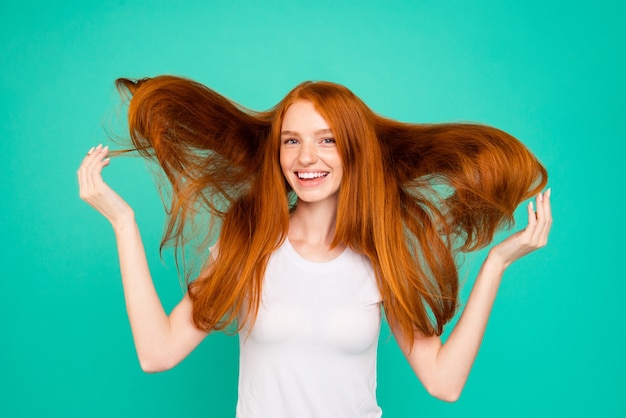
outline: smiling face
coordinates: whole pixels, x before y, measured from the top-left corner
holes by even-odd
[[[282,123],[281,134],[280,161],[283,174],[287,181],[298,197],[299,201],[308,203],[329,202],[336,204],[338,191],[340,187],[343,174],[342,162],[338,152],[333,134],[327,122],[317,111],[311,101],[299,100],[290,105],[286,112]]]

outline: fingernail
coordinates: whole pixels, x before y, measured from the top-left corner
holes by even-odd
[[[529,202],[530,208],[532,210],[534,210],[534,206],[532,201]]]
[[[551,197],[551,188],[548,188],[545,194],[546,194],[546,197],[549,198]]]
[[[99,144],[96,148],[99,150],[103,149],[102,148],[102,144]]]
[[[95,150],[95,147],[92,147],[88,152],[87,154],[89,155],[90,154]]]
[[[538,199],[539,201],[543,201],[543,193],[539,193],[538,195]]]

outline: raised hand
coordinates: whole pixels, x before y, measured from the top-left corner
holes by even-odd
[[[552,221],[551,205],[550,201],[551,189],[549,189],[544,193],[539,193],[536,198],[536,213],[532,201],[527,205],[528,215],[528,224],[526,228],[512,235],[491,249],[489,256],[495,257],[503,263],[505,268],[516,260],[546,245],[551,227]]]
[[[125,220],[133,219],[134,215],[131,207],[115,192],[103,181],[101,173],[103,168],[109,165],[111,159],[107,158],[108,152],[108,146],[103,147],[101,145],[92,148],[82,162],[77,172],[81,199],[88,203],[102,214],[110,221],[114,228],[121,224]]]

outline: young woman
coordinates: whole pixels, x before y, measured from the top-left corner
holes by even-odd
[[[219,239],[199,277],[189,284],[189,290],[169,316],[164,312],[150,275],[133,209],[102,180],[101,170],[110,163],[108,147],[91,148],[78,171],[81,197],[110,220],[116,235],[127,310],[141,367],[148,373],[170,369],[188,355],[209,332],[233,325],[240,335],[239,417],[379,417],[382,413],[376,401],[376,352],[382,310],[411,367],[430,394],[451,402],[459,397],[479,348],[503,272],[514,261],[546,244],[551,224],[550,191],[541,192],[547,181],[546,171],[519,141],[496,128],[467,124],[409,125],[378,116],[344,86],[325,82],[306,82],[296,87],[276,107],[264,113],[245,110],[210,89],[187,79],[164,76],[136,81],[118,79],[118,86],[129,94],[129,128],[135,150],[159,163],[171,184],[171,211],[164,240],[183,247],[190,222],[200,212],[219,220]],[[460,319],[444,345],[439,336],[457,308],[458,279],[455,254],[489,245],[497,228],[512,222],[514,209],[529,196],[536,196],[536,208],[528,202],[528,226],[490,249]],[[201,233],[211,237],[214,226]]]

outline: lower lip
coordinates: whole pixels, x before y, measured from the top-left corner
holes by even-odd
[[[318,177],[310,179],[302,179],[296,175],[297,180],[300,185],[304,187],[313,187],[317,186],[323,182],[328,176],[328,175],[320,177]]]

